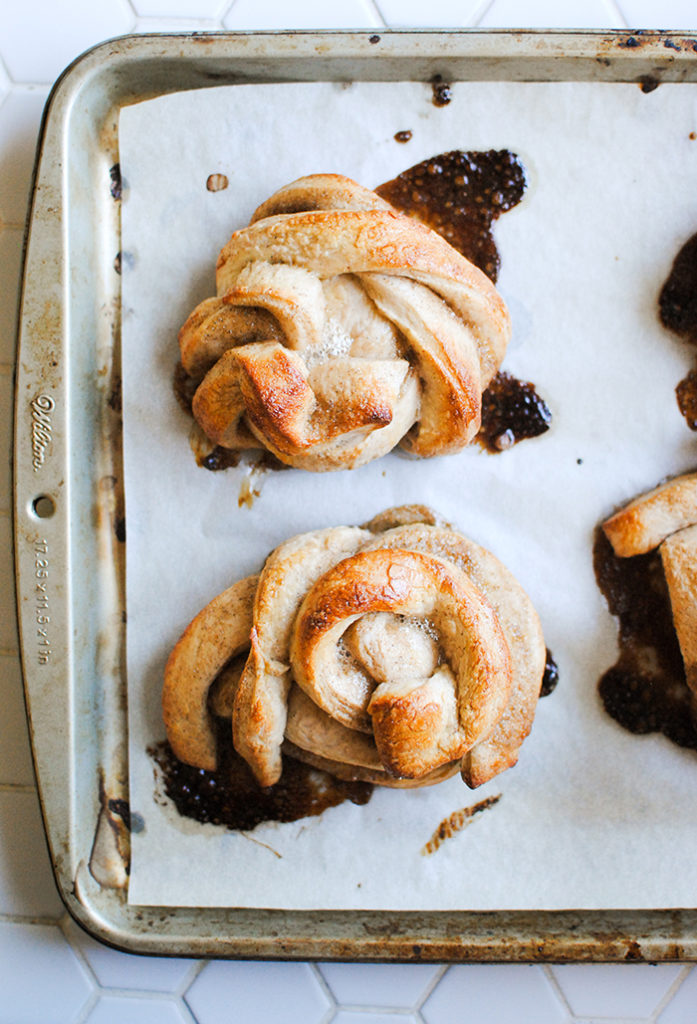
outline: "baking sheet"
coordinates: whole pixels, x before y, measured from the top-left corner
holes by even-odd
[[[161,98],[121,112],[120,145],[123,179],[123,331],[124,429],[128,551],[128,650],[131,807],[146,824],[133,838],[129,901],[142,904],[316,908],[437,909],[670,907],[695,905],[695,883],[674,870],[693,847],[694,756],[656,737],[639,739],[624,733],[602,713],[594,683],[614,657],[615,632],[591,574],[592,527],[609,507],[692,463],[695,446],[675,407],[673,391],[689,357],[656,323],[654,298],[683,239],[694,230],[697,145],[688,138],[696,123],[695,87],[664,85],[647,95],[631,85],[455,84],[452,104],[436,110],[428,85],[399,84],[245,86]],[[536,602],[563,680],[554,696],[542,702],[518,767],[472,795],[457,779],[422,793],[377,792],[367,807],[342,806],[292,825],[265,825],[253,833],[282,857],[244,836],[186,821],[154,799],[153,765],[144,750],[163,734],[159,708],[162,669],[169,650],[186,623],[216,592],[258,567],[270,548],[293,533],[343,522],[361,522],[382,508],[407,501],[427,501],[509,564]],[[233,229],[244,224],[259,201],[300,174],[335,170],[374,186],[415,162],[443,150],[505,148],[520,153],[531,177],[527,198],[495,226],[503,263],[499,285],[512,310],[515,337],[504,367],[534,381],[553,409],[552,431],[494,458],[475,450],[418,463],[396,454],[357,471],[314,476],[294,471],[271,476],[251,509],[237,507],[241,470],[214,475],[196,467],[187,442],[189,423],[174,402],[171,385],[177,329],[195,303],[212,293],[215,257]],[[419,852],[440,820],[458,808],[500,792],[502,800],[429,858]],[[228,174],[229,189],[210,194],[204,184],[214,171]],[[414,132],[407,146],[394,142],[395,131]]]

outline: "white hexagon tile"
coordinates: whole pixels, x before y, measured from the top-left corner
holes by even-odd
[[[66,917],[52,881],[28,747],[13,605],[9,457],[11,441],[11,396],[22,241],[38,127],[49,86],[78,53],[102,40],[128,32],[346,28],[502,27],[697,28],[696,0],[365,0],[27,0],[0,4],[0,459],[4,468],[0,474],[0,761],[0,1024],[331,1024],[565,1024],[638,1024],[691,1024],[697,1020],[697,970],[687,965],[459,965],[379,965],[206,962],[131,956],[100,945]]]

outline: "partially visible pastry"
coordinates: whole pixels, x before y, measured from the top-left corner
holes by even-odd
[[[508,311],[490,279],[423,223],[396,211],[375,193],[340,175],[322,174],[305,177],[285,187],[259,207],[247,228],[235,232],[217,259],[217,296],[203,301],[191,314],[179,333],[182,366],[197,387],[193,401],[193,415],[210,442],[229,449],[267,449],[283,463],[314,471],[354,468],[380,456],[399,445],[416,455],[428,456],[458,451],[472,440],[480,427],[482,394],[503,360],[510,333]]]
[[[694,696],[693,705],[697,709],[697,524],[670,535],[662,544],[660,550],[664,571],[670,595],[673,620],[685,667],[686,681]],[[694,517],[697,519],[697,508]]]
[[[670,535],[697,522],[697,473],[690,473],[672,479],[633,500],[604,522],[603,530],[618,557],[629,557],[645,553],[657,547]]]
[[[617,556],[623,558],[643,554],[657,548],[660,554],[670,598],[673,620],[685,668],[686,681],[692,693],[693,708],[697,711],[697,473],[690,473],[672,479],[634,500],[603,523],[602,528]]]
[[[195,618],[173,650],[164,673],[163,710],[168,739],[178,759],[209,770],[216,768],[213,715],[230,718],[232,744],[249,765],[261,787],[271,786],[281,777],[281,751],[340,777],[396,787],[428,786],[460,771],[466,783],[474,788],[514,764],[532,724],[545,666],[545,647],[539,620],[522,587],[495,557],[442,522],[427,508],[409,506],[385,511],[363,527],[337,527],[297,536],[279,546],[268,558],[259,576],[241,582],[215,599]]]

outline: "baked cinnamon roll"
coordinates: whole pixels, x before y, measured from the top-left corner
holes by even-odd
[[[296,536],[278,547],[267,560],[259,576],[245,579],[214,599],[186,629],[167,662],[162,704],[167,736],[177,758],[210,771],[217,766],[213,715],[230,718],[232,742],[263,787],[273,785],[281,777],[281,750],[341,777],[396,787],[429,785],[460,771],[465,782],[474,788],[514,764],[532,724],[545,666],[545,646],[539,621],[531,602],[509,571],[491,554],[440,521],[429,509],[409,505],[383,513],[363,527],[337,527]]]
[[[458,451],[470,442],[480,427],[482,393],[502,362],[510,334],[508,311],[491,281],[433,230],[396,210],[373,192],[340,175],[312,175],[283,188],[257,209],[249,226],[234,233],[217,260],[217,297],[207,299],[192,312],[179,334],[182,366],[198,386],[193,399],[193,415],[210,442],[229,449],[267,449],[283,463],[313,471],[353,468],[381,456],[398,445],[421,457]]]

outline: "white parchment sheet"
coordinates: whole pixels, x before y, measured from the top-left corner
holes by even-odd
[[[628,735],[603,712],[595,687],[600,674],[616,659],[616,629],[594,581],[591,552],[594,525],[615,505],[696,463],[697,443],[677,411],[673,388],[691,364],[691,353],[656,320],[656,297],[679,248],[697,224],[697,86],[665,85],[646,95],[636,85],[455,83],[449,107],[433,107],[430,86],[412,83],[314,84],[228,87],[167,96],[124,109],[119,122],[123,197],[123,375],[127,528],[128,669],[131,807],[145,822],[133,839],[129,900],[137,904],[375,909],[634,908],[697,906],[697,877],[690,867],[697,844],[697,758],[660,737]],[[562,678],[555,693],[543,700],[517,767],[473,793],[458,779],[418,792],[376,791],[368,806],[347,804],[293,824],[264,824],[250,836],[191,822],[155,798],[154,767],[145,748],[164,737],[159,705],[164,661],[183,628],[210,599],[235,580],[258,569],[271,548],[293,534],[330,525],[361,523],[385,507],[406,502],[427,503],[501,558],[522,581],[538,609]],[[252,508],[237,508],[243,469],[212,473],[197,467],[188,442],[190,421],[177,405],[172,388],[179,327],[195,304],[213,292],[217,252],[264,198],[302,174],[339,171],[372,188],[428,156],[455,149],[513,149],[526,164],[530,184],[524,202],[494,226],[503,264],[498,284],[511,309],[515,336],[503,367],[535,384],[554,414],[550,432],[494,457],[473,447],[458,455],[417,462],[396,453],[358,470],[316,475],[295,471],[270,474]],[[500,792],[503,798],[428,858],[419,853],[441,820],[454,811]],[[216,171],[228,175],[228,189],[209,193],[205,180]],[[413,131],[407,145],[394,141],[396,131]]]

